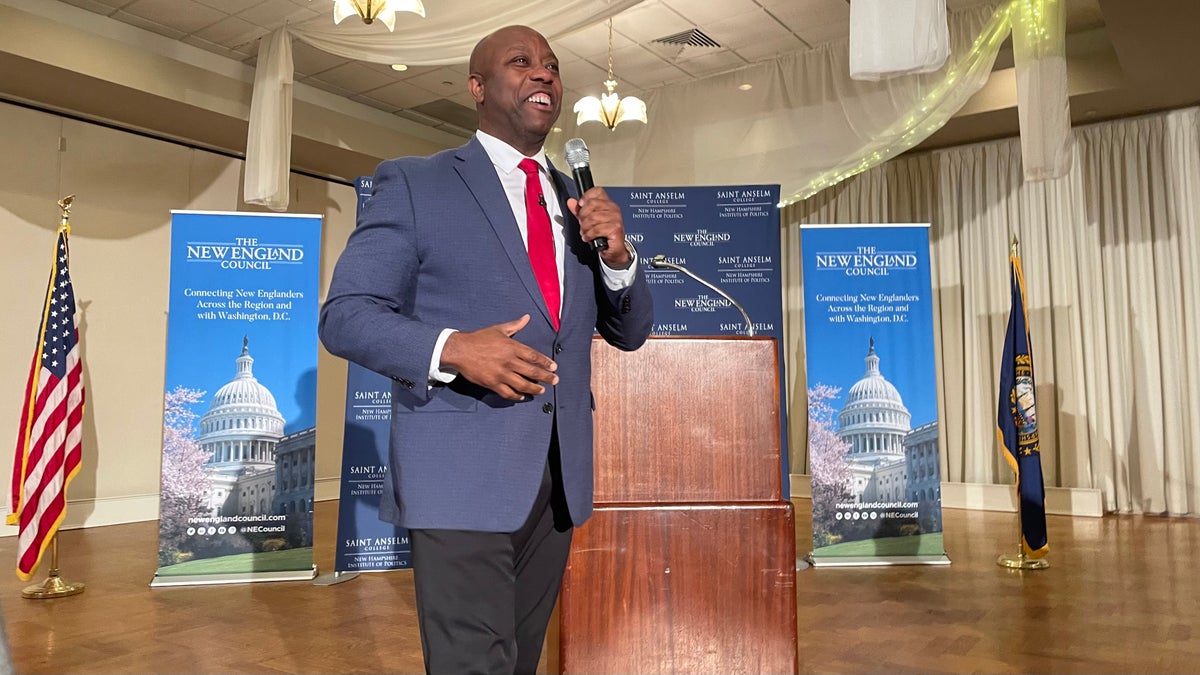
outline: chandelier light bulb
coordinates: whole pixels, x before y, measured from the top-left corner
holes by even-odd
[[[615,91],[617,84],[613,71],[613,53],[612,22],[611,17],[608,21],[609,36],[608,41],[608,77],[604,84],[608,92],[599,97],[589,96],[580,99],[572,109],[577,115],[576,125],[581,125],[587,122],[599,122],[611,130],[623,122],[628,121],[648,122],[646,103],[640,99],[632,96],[621,98]]]
[[[333,11],[334,23],[339,24],[346,18],[352,16],[358,16],[367,24],[371,24],[377,19],[384,23],[389,31],[394,31],[397,12],[410,12],[425,18],[425,10],[421,0],[333,0],[334,4]]]

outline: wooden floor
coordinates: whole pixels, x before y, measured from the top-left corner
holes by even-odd
[[[1015,514],[949,510],[944,513],[946,549],[954,563],[948,567],[894,567],[804,570],[797,575],[801,672],[833,673],[1200,673],[1200,520],[1141,517],[1049,518],[1051,569],[1025,573],[998,568],[996,555],[1015,551]],[[88,584],[82,595],[52,600],[26,600],[19,593],[27,585],[9,571],[0,576],[0,602],[17,673],[414,673],[422,670],[410,572],[372,573],[336,586],[319,587],[303,581],[150,589],[157,548],[157,522],[62,532],[60,546],[63,578]],[[322,572],[331,571],[337,502],[323,502],[316,508],[317,562]],[[797,539],[801,555],[810,550],[809,502],[797,499]],[[14,561],[15,537],[0,539],[0,560]]]

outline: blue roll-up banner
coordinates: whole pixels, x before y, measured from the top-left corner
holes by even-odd
[[[313,510],[321,215],[172,211],[169,306],[166,363],[158,566],[151,586],[163,586],[313,578]]]
[[[675,269],[653,269],[649,263],[654,256],[663,255],[666,261],[684,268],[727,293],[747,310],[756,335],[776,338],[781,373],[784,367],[780,254],[779,185],[748,185],[736,186],[606,188],[607,193],[621,207],[627,239],[637,248],[654,301],[654,335],[719,336],[746,335],[746,323],[733,303]],[[781,468],[784,498],[789,494],[786,414],[780,414]],[[781,409],[786,412],[785,377],[779,377]]]
[[[347,392],[337,533],[334,564],[336,572],[384,571],[411,568],[411,549],[406,530],[379,519],[378,511],[388,473],[388,445],[390,436],[391,390],[392,380],[350,361],[347,376]],[[372,190],[372,177],[359,177],[356,181],[359,212]]]
[[[948,564],[942,533],[936,381],[928,224],[896,225],[802,225],[804,315],[809,411],[809,453],[812,484],[814,566],[901,564]]]

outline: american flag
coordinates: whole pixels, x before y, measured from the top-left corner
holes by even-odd
[[[7,523],[19,525],[16,575],[23,580],[30,580],[65,515],[67,485],[80,469],[84,391],[77,330],[75,323],[75,298],[68,269],[68,229],[65,224],[60,229],[38,334],[39,347],[34,354],[20,421],[12,483],[12,510]]]

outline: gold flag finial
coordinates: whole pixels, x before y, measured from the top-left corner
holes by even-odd
[[[61,199],[57,202],[62,212],[61,216],[60,227],[67,228],[69,233],[69,222],[70,210],[76,195],[72,194]]]
[[[1018,240],[1016,236],[1012,234],[1010,245],[1010,256],[1015,257],[1017,254]]]

